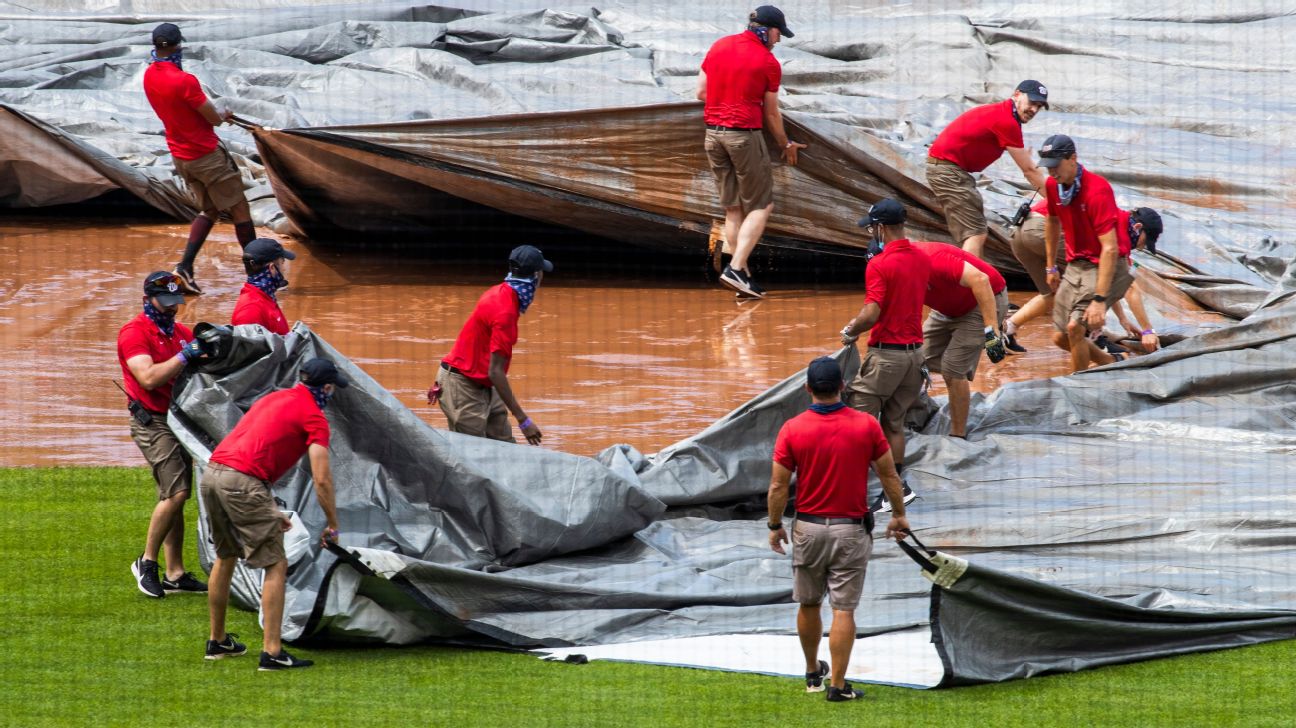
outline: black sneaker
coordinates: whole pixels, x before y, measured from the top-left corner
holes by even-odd
[[[805,673],[806,693],[814,693],[823,692],[825,689],[823,678],[829,674],[829,665],[826,661],[820,660],[818,664],[818,668],[816,672],[811,672]]]
[[[864,698],[864,694],[862,690],[852,687],[849,682],[845,682],[843,688],[837,688],[830,685],[827,688],[826,700],[832,702],[844,702]]]
[[[208,588],[206,584],[197,580],[190,572],[186,572],[174,581],[166,577],[162,577],[161,584],[164,590],[169,593],[174,592],[207,592]]]
[[[1018,342],[1014,334],[1005,334],[1004,343],[1007,350],[1017,353],[1024,353],[1028,350]]]
[[[753,284],[746,273],[734,269],[730,266],[726,266],[719,279],[720,283],[746,296],[760,298],[764,296],[764,290]]]
[[[172,271],[180,280],[183,293],[190,295],[202,295],[203,291],[198,285],[195,280],[192,271],[177,267]]]
[[[312,660],[300,659],[294,657],[281,648],[279,655],[273,656],[266,652],[261,651],[258,671],[271,671],[284,670],[309,667],[314,664]]]
[[[142,555],[131,564],[131,570],[136,579],[139,590],[148,597],[162,598],[166,595],[158,575],[159,566],[157,562],[143,559]]]
[[[907,505],[911,503],[917,496],[906,481],[902,479],[902,495],[903,504]],[[878,512],[888,513],[892,511],[892,507],[888,498],[883,493],[872,510]]]
[[[234,639],[237,635],[228,632],[225,638],[221,643],[214,640],[207,640],[206,645],[205,660],[218,660],[227,657],[233,657],[240,656],[246,653],[246,645],[238,642]]]
[[[1113,342],[1103,333],[1093,341],[1097,347],[1112,355],[1118,355],[1127,354],[1129,350]]]

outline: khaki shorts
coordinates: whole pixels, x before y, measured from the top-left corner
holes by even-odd
[[[227,211],[245,200],[240,172],[224,144],[220,143],[214,151],[195,160],[184,160],[173,158],[176,170],[189,186],[195,203],[201,211]]]
[[[131,436],[150,465],[155,480],[158,500],[164,500],[183,493],[186,500],[190,497],[192,488],[192,459],[166,424],[166,414],[154,414],[150,425],[141,425],[135,418],[131,418]]]
[[[816,606],[822,603],[826,591],[833,610],[854,611],[858,606],[866,573],[867,563],[873,547],[873,538],[861,524],[846,524],[822,525],[797,520],[792,528],[793,600],[801,605]]]
[[[926,168],[928,185],[942,205],[948,229],[953,240],[959,244],[971,237],[988,233],[988,227],[984,211],[984,203],[971,174],[954,164],[945,161],[933,162],[929,156]]]
[[[1052,291],[1048,284],[1046,270],[1050,265],[1046,262],[1045,247],[1045,217],[1036,213],[1032,213],[1021,227],[1016,230],[1010,241],[1013,254],[1022,265],[1041,295],[1051,295]],[[1061,272],[1066,266],[1065,261],[1055,262]],[[1060,237],[1059,242],[1059,255],[1065,249]]]
[[[979,306],[959,318],[949,318],[934,310],[930,312],[923,329],[923,353],[925,364],[931,372],[940,372],[945,379],[961,378],[973,381],[984,347],[985,339],[983,318]],[[995,296],[997,322],[1001,330],[1007,312],[1008,298],[1006,289]]]
[[[883,349],[870,347],[865,350],[859,373],[848,383],[845,393],[845,402],[852,408],[874,415],[887,433],[903,432],[905,415],[919,396],[924,379],[922,374],[923,356],[921,348],[910,351]]]
[[[1063,276],[1054,302],[1053,313],[1053,322],[1058,331],[1066,333],[1068,321],[1075,320],[1083,323],[1085,310],[1091,302],[1095,294],[1098,277],[1098,265],[1085,259],[1072,260]],[[1130,272],[1128,262],[1125,258],[1118,258],[1111,286],[1107,294],[1108,307],[1124,297],[1133,282],[1133,277]]]
[[[211,463],[204,471],[201,488],[201,495],[211,526],[213,544],[218,558],[243,558],[248,566],[254,568],[265,568],[286,559],[281,518],[282,513],[274,501],[267,483],[218,463]]]
[[[772,168],[762,130],[726,131],[707,129],[705,140],[705,152],[719,188],[721,205],[727,208],[741,206],[744,215],[768,207],[773,201]]]
[[[507,442],[517,442],[513,435],[507,409],[495,389],[481,387],[461,374],[439,368],[436,381],[443,388],[438,405],[446,417],[450,431]]]

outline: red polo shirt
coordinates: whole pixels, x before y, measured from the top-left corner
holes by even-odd
[[[881,309],[880,317],[870,331],[869,346],[883,343],[894,344],[917,344],[922,342],[922,312],[931,266],[928,256],[919,251],[905,238],[884,244],[883,252],[869,261],[866,267],[866,303],[877,303]]]
[[[172,337],[168,337],[142,312],[120,329],[117,344],[118,356],[123,375],[123,385],[130,397],[140,400],[147,409],[155,413],[162,413],[167,410],[171,401],[173,380],[150,391],[145,391],[130,371],[126,362],[137,355],[146,354],[155,363],[175,357],[183,345],[193,338],[192,330],[177,321]]]
[[[511,363],[512,350],[518,339],[519,302],[515,291],[506,282],[485,291],[461,330],[449,355],[443,359],[444,363],[454,367],[470,380],[484,387],[492,387],[489,372],[491,353],[499,353],[505,360],[505,372]]]
[[[993,293],[997,294],[1005,289],[1006,283],[1001,274],[993,267],[975,255],[953,245],[933,242],[916,242],[912,245],[928,256],[931,262],[931,271],[924,304],[950,318],[962,317],[977,308],[977,301],[971,289],[960,284],[965,263],[988,275]]]
[[[722,38],[715,42],[705,57],[701,67],[706,76],[705,124],[754,129],[763,128],[764,97],[767,92],[778,92],[781,80],[781,66],[773,54],[753,32],[744,32]]]
[[[222,464],[242,473],[273,484],[301,459],[311,444],[329,447],[330,431],[328,422],[306,386],[300,383],[291,388],[266,394],[254,403],[212,453],[209,461]]]
[[[796,511],[801,513],[825,517],[862,518],[868,511],[868,464],[883,456],[890,448],[877,420],[871,415],[845,407],[825,415],[808,410],[785,422],[777,437],[773,457],[776,462],[796,473]]]
[[[259,324],[272,333],[286,335],[289,331],[289,327],[277,302],[251,283],[245,283],[241,291],[232,315],[231,321],[232,325],[251,324]]]
[[[158,61],[150,64],[144,73],[143,86],[149,102],[164,125],[168,147],[175,158],[188,161],[197,159],[216,150],[218,139],[212,126],[197,110],[208,100],[195,76],[183,71],[170,62]]]
[[[1117,224],[1118,209],[1112,188],[1106,179],[1086,169],[1083,173],[1080,188],[1070,205],[1064,206],[1060,204],[1058,180],[1050,177],[1046,182],[1049,215],[1060,219],[1065,240],[1066,261],[1084,259],[1098,264],[1101,253],[1100,236],[1114,229]]]
[[[972,108],[958,117],[940,133],[929,149],[929,156],[951,162],[970,173],[980,172],[998,159],[1006,148],[1023,148],[1024,143],[1021,125],[1013,113],[1013,101],[1009,99],[1001,102]]]
[[[1048,216],[1048,200],[1046,195],[1045,197],[1039,198],[1030,208],[1031,211],[1043,216]]]

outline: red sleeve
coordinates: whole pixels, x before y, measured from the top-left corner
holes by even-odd
[[[882,304],[885,299],[887,289],[886,282],[881,270],[881,256],[874,258],[870,265],[866,265],[866,295],[865,304],[872,303]]]
[[[1095,190],[1097,194],[1088,202],[1087,211],[1095,234],[1101,236],[1115,229],[1119,211],[1110,185],[1104,182],[1102,186]]]
[[[1060,200],[1057,181],[1050,176],[1046,181],[1046,201],[1047,205],[1046,216],[1053,217],[1060,217]]]
[[[993,129],[997,140],[1003,148],[1024,148],[1024,142],[1022,128],[1012,114],[1011,108],[1008,108],[1007,114],[999,117],[999,121]]]
[[[208,101],[196,77],[191,74],[186,74],[182,87],[182,97],[186,104],[196,110]]]
[[[120,330],[118,341],[118,348],[123,362],[127,361],[136,356],[143,354],[152,358],[152,354],[145,337],[138,327],[130,326]]]
[[[873,443],[871,461],[876,461],[886,454],[890,449],[890,445],[883,432],[880,425],[876,419],[870,416],[870,437]]]
[[[790,447],[789,421],[784,423],[778,434],[775,445],[773,455],[773,460],[787,469],[795,471],[796,466],[796,462]]]
[[[511,359],[512,350],[518,339],[518,312],[515,310],[499,312],[491,322],[490,349],[491,353],[498,353],[506,359]]]
[[[330,440],[330,429],[326,417],[317,409],[313,407],[314,411],[305,418],[304,426],[307,437],[307,445],[318,444],[328,449]]]
[[[766,93],[778,93],[781,81],[781,65],[771,52],[768,62],[767,60],[766,71],[767,84]]]

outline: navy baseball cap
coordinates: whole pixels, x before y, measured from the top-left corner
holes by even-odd
[[[545,259],[540,249],[530,245],[521,245],[512,250],[509,257],[509,263],[511,272],[524,277],[529,277],[542,270],[546,273],[553,272],[553,263]]]
[[[292,260],[297,257],[294,253],[285,249],[280,242],[267,238],[258,238],[249,242],[243,251],[243,258],[257,264],[268,263],[282,258]]]
[[[865,227],[876,224],[889,225],[903,224],[907,218],[907,213],[905,207],[895,199],[885,198],[871,206],[866,216],[858,221],[859,227]]]
[[[1047,138],[1039,151],[1040,162],[1038,166],[1046,168],[1055,168],[1060,164],[1061,160],[1076,154],[1076,147],[1074,142],[1068,135],[1056,134]]]
[[[836,360],[831,357],[824,356],[815,359],[807,366],[807,383],[812,391],[819,392],[837,391],[841,387],[843,380],[842,372]]]
[[[779,29],[782,36],[789,38],[794,37],[794,33],[787,27],[786,20],[783,12],[777,7],[770,5],[757,7],[751,16],[751,21],[767,27],[773,27]]]
[[[1049,109],[1048,98],[1048,91],[1046,87],[1038,81],[1034,80],[1024,80],[1017,86],[1016,90],[1023,92],[1027,95],[1028,99],[1034,102],[1041,103],[1045,109]]]
[[[146,277],[143,288],[145,295],[154,298],[164,307],[183,304],[185,300],[182,290],[182,283],[180,279],[175,273],[164,271],[157,271]]]
[[[1156,250],[1156,244],[1163,231],[1163,224],[1161,216],[1153,208],[1141,207],[1134,210],[1131,214],[1134,220],[1143,225],[1143,232],[1148,236],[1145,244],[1148,251],[1155,254]]]
[[[300,378],[302,382],[316,387],[331,383],[340,388],[347,388],[350,383],[343,373],[329,360],[322,358],[313,358],[303,364],[300,368]]]
[[[180,28],[176,25],[171,23],[162,23],[155,28],[152,32],[152,41],[154,45],[177,45],[184,41]]]

